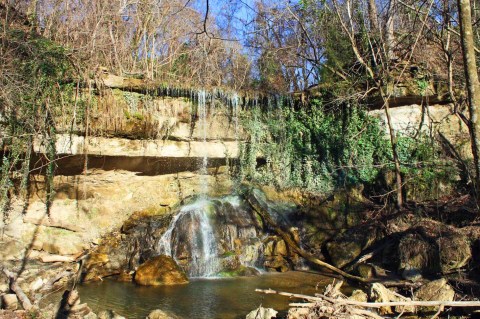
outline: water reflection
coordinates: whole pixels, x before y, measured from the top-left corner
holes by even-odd
[[[160,309],[167,311],[183,318],[216,318],[229,319],[244,318],[247,313],[260,305],[278,310],[285,310],[291,300],[282,296],[260,294],[255,292],[256,288],[267,289],[267,288],[298,293],[311,294],[315,293],[317,285],[321,288],[330,283],[332,279],[317,274],[302,272],[290,272],[281,274],[267,274],[257,277],[221,279],[200,279],[194,280],[187,285],[151,287],[140,286],[130,283],[117,282],[112,280],[96,283],[85,284],[79,287],[82,302],[87,302],[94,311],[111,309],[127,318],[145,318],[153,309]]]

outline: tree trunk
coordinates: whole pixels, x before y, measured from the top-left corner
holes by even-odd
[[[390,0],[388,9],[386,25],[386,45],[387,65],[389,64],[390,60],[394,59],[395,55],[393,50],[395,46],[394,24],[394,20],[396,8],[396,0]]]
[[[370,24],[371,33],[372,31],[376,36],[379,30],[378,19],[378,14],[375,0],[368,0],[368,12]]]
[[[469,129],[471,137],[471,143],[475,169],[475,189],[478,195],[480,185],[480,166],[479,159],[480,141],[478,135],[480,131],[480,124],[478,121],[478,108],[480,105],[480,85],[477,72],[473,34],[470,0],[458,0],[462,47],[463,51],[464,66],[468,95],[468,99],[470,118]]]

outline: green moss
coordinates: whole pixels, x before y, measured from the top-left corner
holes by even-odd
[[[226,252],[220,257],[225,258],[231,257],[236,255],[234,251],[230,251]]]
[[[258,271],[256,269],[249,267],[244,266],[240,266],[238,269],[230,271],[224,271],[219,273],[218,275],[219,277],[228,278],[246,276],[253,276],[258,275]]]

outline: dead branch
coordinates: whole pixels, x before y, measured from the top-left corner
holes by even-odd
[[[64,262],[73,262],[74,260],[74,258],[70,256],[52,255],[47,255],[45,256],[41,256],[40,258],[41,262],[45,263]]]
[[[32,303],[28,297],[23,291],[16,281],[17,277],[14,273],[4,268],[3,271],[5,275],[9,278],[10,284],[9,284],[11,291],[13,291],[17,296],[22,305],[22,306],[25,310],[29,310],[33,308],[34,307]]]
[[[480,301],[404,301],[382,302],[362,302],[345,299],[334,299],[321,294],[317,294],[316,297],[301,294],[297,294],[285,292],[281,292],[270,289],[262,290],[264,289],[257,289],[254,291],[269,294],[276,294],[292,298],[298,298],[313,301],[327,301],[338,304],[345,305],[350,305],[362,307],[372,308],[403,306],[428,307],[434,307],[438,306],[442,307],[480,307]],[[308,305],[314,305],[314,303],[304,303],[302,307],[308,307]],[[291,305],[299,306],[298,303],[292,303]]]
[[[367,279],[352,275],[344,271],[315,257],[315,256],[299,247],[297,244],[288,233],[280,228],[273,220],[269,214],[261,205],[257,200],[253,200],[254,196],[247,196],[248,202],[251,206],[262,218],[285,242],[289,247],[299,255],[308,261],[315,264],[328,269],[348,279],[363,283],[367,283],[369,281]]]

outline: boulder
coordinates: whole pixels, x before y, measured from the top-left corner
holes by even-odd
[[[17,310],[19,306],[18,299],[16,295],[14,294],[4,294],[6,295],[2,295],[2,308],[8,310]]]
[[[276,243],[275,248],[274,255],[288,256],[288,252],[286,244],[284,240],[281,240]]]
[[[277,257],[272,257],[268,259],[265,261],[264,266],[268,270],[272,270],[280,272],[285,272],[289,270],[290,268],[287,260],[285,259],[281,256],[275,256]]]
[[[261,305],[260,307],[250,312],[246,317],[246,319],[270,319],[275,318],[278,312],[271,308],[263,308]]]
[[[84,269],[85,274],[84,279],[86,281],[99,280],[104,277],[126,273],[130,273],[144,261],[156,255],[155,250],[156,244],[168,225],[170,218],[163,209],[153,209],[134,212],[127,221],[123,224],[121,233],[113,232],[104,237],[95,251],[91,253],[86,261]]]
[[[413,277],[418,277],[418,274],[427,274],[439,271],[438,257],[436,253],[437,249],[432,241],[425,238],[422,235],[415,233],[405,235],[400,241],[398,248],[400,262],[399,265],[399,269],[405,279],[413,279]]]
[[[153,310],[147,317],[147,319],[177,319],[178,317],[172,314],[166,312],[159,309],[155,310]]]
[[[468,239],[464,235],[452,233],[445,236],[440,236],[436,241],[438,246],[440,266],[440,270],[444,273],[450,272],[450,271],[464,267],[472,257],[470,245]]]
[[[371,287],[370,294],[370,299],[376,302],[385,302],[406,301],[411,301],[411,299],[402,296],[387,288],[383,285],[379,283],[373,283]],[[407,312],[414,312],[415,310],[413,306],[396,306],[394,310],[398,313]],[[379,311],[381,315],[392,314],[393,312],[390,306],[380,307]]]
[[[367,302],[368,300],[368,295],[363,291],[358,289],[353,291],[351,296],[347,298],[350,300],[353,301],[363,302]]]
[[[139,266],[135,275],[135,283],[142,285],[169,285],[184,284],[188,283],[188,279],[185,273],[182,271],[173,258],[165,255],[161,255],[151,259]]]
[[[98,317],[95,313],[91,312],[86,315],[82,317],[84,318],[82,319],[98,319]]]
[[[455,292],[452,287],[448,284],[446,278],[436,280],[432,281],[422,286],[416,291],[414,295],[416,300],[427,301],[454,301]],[[429,312],[438,311],[438,307],[422,307],[418,310],[424,312]]]
[[[398,245],[399,271],[405,279],[412,280],[417,280],[422,275],[434,274],[440,272],[447,273],[465,266],[468,263],[472,256],[470,245],[467,237],[454,228],[449,226],[443,225],[431,220],[423,220],[418,227],[414,228],[412,232],[402,237]]]

